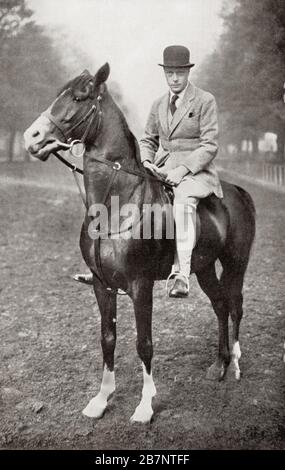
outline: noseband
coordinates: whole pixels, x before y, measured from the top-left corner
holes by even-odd
[[[41,114],[49,119],[48,120],[54,124],[56,128],[60,131],[64,139],[63,145],[68,148],[73,156],[80,157],[84,156],[85,150],[85,143],[96,117],[98,116],[98,120],[95,133],[97,135],[100,129],[102,120],[102,112],[100,103],[102,99],[102,95],[97,95],[97,107],[94,103],[91,107],[83,117],[69,129],[65,130],[62,125],[52,113],[47,110]],[[75,129],[88,120],[89,118],[89,122],[81,138],[72,140],[71,135]],[[80,154],[74,154],[73,151],[74,145],[82,144],[83,149]]]

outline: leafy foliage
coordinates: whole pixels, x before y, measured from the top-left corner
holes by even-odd
[[[7,152],[10,160],[12,160],[15,136],[17,131],[21,131],[47,106],[54,94],[54,87],[63,82],[65,75],[65,70],[50,38],[45,35],[42,29],[31,20],[33,12],[27,8],[25,0],[0,0],[0,58],[1,62],[0,75],[0,100],[1,104],[0,113],[0,129],[8,131],[9,135]]]
[[[61,63],[60,59],[53,46],[50,39],[44,35],[41,29],[33,23],[29,21],[16,36],[6,40],[5,46],[2,50],[0,79],[2,84],[0,93],[2,105],[1,109],[0,120],[2,127],[9,128],[23,129],[40,112],[49,104],[55,93],[55,89],[63,82],[65,75],[65,70]]]
[[[228,134],[226,139],[236,142],[239,138],[252,139],[267,131],[276,132],[280,136],[281,128],[283,133],[285,118],[285,112],[283,100],[283,86],[285,79],[285,0],[236,0],[230,3],[231,8],[225,9],[230,4],[226,2],[222,15],[224,22],[224,32],[215,51],[206,61],[202,67],[199,77],[199,82],[216,95],[220,109],[223,126],[223,132]]]
[[[32,15],[32,11],[26,7],[25,0],[0,0],[0,52],[1,50],[1,46],[5,45],[5,41],[10,38],[16,35],[19,31],[21,27],[25,22]]]

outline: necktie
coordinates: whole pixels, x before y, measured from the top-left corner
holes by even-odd
[[[179,97],[177,94],[174,94],[171,99],[170,106],[170,111],[172,115],[174,114],[177,108],[176,106],[176,102]]]

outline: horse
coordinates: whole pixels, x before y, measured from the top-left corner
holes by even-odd
[[[121,236],[107,228],[107,233],[102,233],[99,223],[89,231],[97,216],[91,209],[98,204],[104,205],[109,217],[112,197],[118,197],[118,209],[123,208],[125,204],[134,203],[138,209],[140,216],[131,226],[125,226],[124,234],[128,234],[133,226],[142,228],[143,203],[167,204],[170,200],[168,187],[147,171],[141,163],[138,142],[130,130],[125,117],[109,91],[106,82],[110,73],[109,63],[105,63],[94,75],[87,70],[64,85],[48,109],[41,114],[24,133],[25,147],[32,156],[44,161],[53,153],[63,150],[81,148],[79,153],[83,159],[83,175],[86,197],[86,212],[80,235],[80,246],[83,258],[93,274],[93,286],[101,317],[101,343],[103,358],[103,368],[100,390],[82,411],[85,416],[101,419],[107,407],[108,400],[115,391],[114,356],[116,341],[116,323],[117,295],[123,291],[132,299],[134,309],[137,334],[136,349],[142,364],[143,382],[141,398],[131,418],[132,422],[148,423],[153,417],[152,400],[156,393],[151,364],[153,355],[152,331],[153,290],[155,281],[166,279],[170,272],[175,253],[175,239],[165,236],[165,218],[162,219],[163,233],[161,237],[144,237]],[[218,320],[218,350],[216,359],[207,372],[207,378],[219,381],[225,377],[226,371],[235,381],[240,379],[239,361],[241,354],[239,339],[239,328],[243,313],[243,297],[242,290],[255,233],[255,208],[251,196],[241,187],[222,181],[224,197],[221,201],[213,194],[200,201],[197,213],[197,241],[192,258],[191,273],[195,273],[200,287],[209,298]],[[215,263],[219,259],[223,270],[220,276],[216,275]],[[231,349],[229,343],[229,315],[233,325]],[[92,236],[91,232],[99,235]]]

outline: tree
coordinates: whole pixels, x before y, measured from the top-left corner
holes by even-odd
[[[24,129],[50,102],[54,95],[55,87],[59,87],[66,78],[65,68],[63,67],[59,56],[55,50],[51,41],[43,32],[43,30],[31,21],[27,21],[30,17],[32,12],[26,9],[24,1],[16,0],[6,2],[0,1],[0,34],[2,38],[1,47],[1,62],[0,79],[1,83],[0,96],[1,107],[0,112],[0,127],[9,132],[7,153],[10,161],[13,157],[13,150],[16,133]]]
[[[257,148],[257,137],[262,133],[269,131],[276,132],[278,136],[278,158],[284,158],[284,129],[285,117],[282,111],[284,105],[282,98],[285,73],[285,5],[284,0],[231,0],[231,9],[224,9],[222,14],[224,21],[224,32],[220,39],[217,49],[206,61],[199,76],[200,82],[215,94],[222,114],[227,113],[227,121],[221,117],[227,132],[237,135],[244,135],[244,138],[250,138]]]
[[[32,14],[32,10],[26,7],[25,0],[0,0],[0,53],[1,51],[1,46],[4,47],[6,40],[16,35],[20,30],[22,26],[28,18],[30,18]]]
[[[91,59],[68,40],[64,33],[45,30],[34,23],[31,19],[33,12],[27,8],[24,0],[12,0],[6,1],[0,0],[0,57],[1,61],[0,76],[0,128],[5,129],[9,133],[7,153],[9,160],[13,159],[14,140],[17,132],[25,129],[54,99],[57,91],[64,83],[74,75],[79,73],[84,69],[88,68],[92,71],[95,58]],[[119,87],[114,82],[110,84],[111,93],[113,92],[124,113],[128,115],[129,111],[125,103]]]

